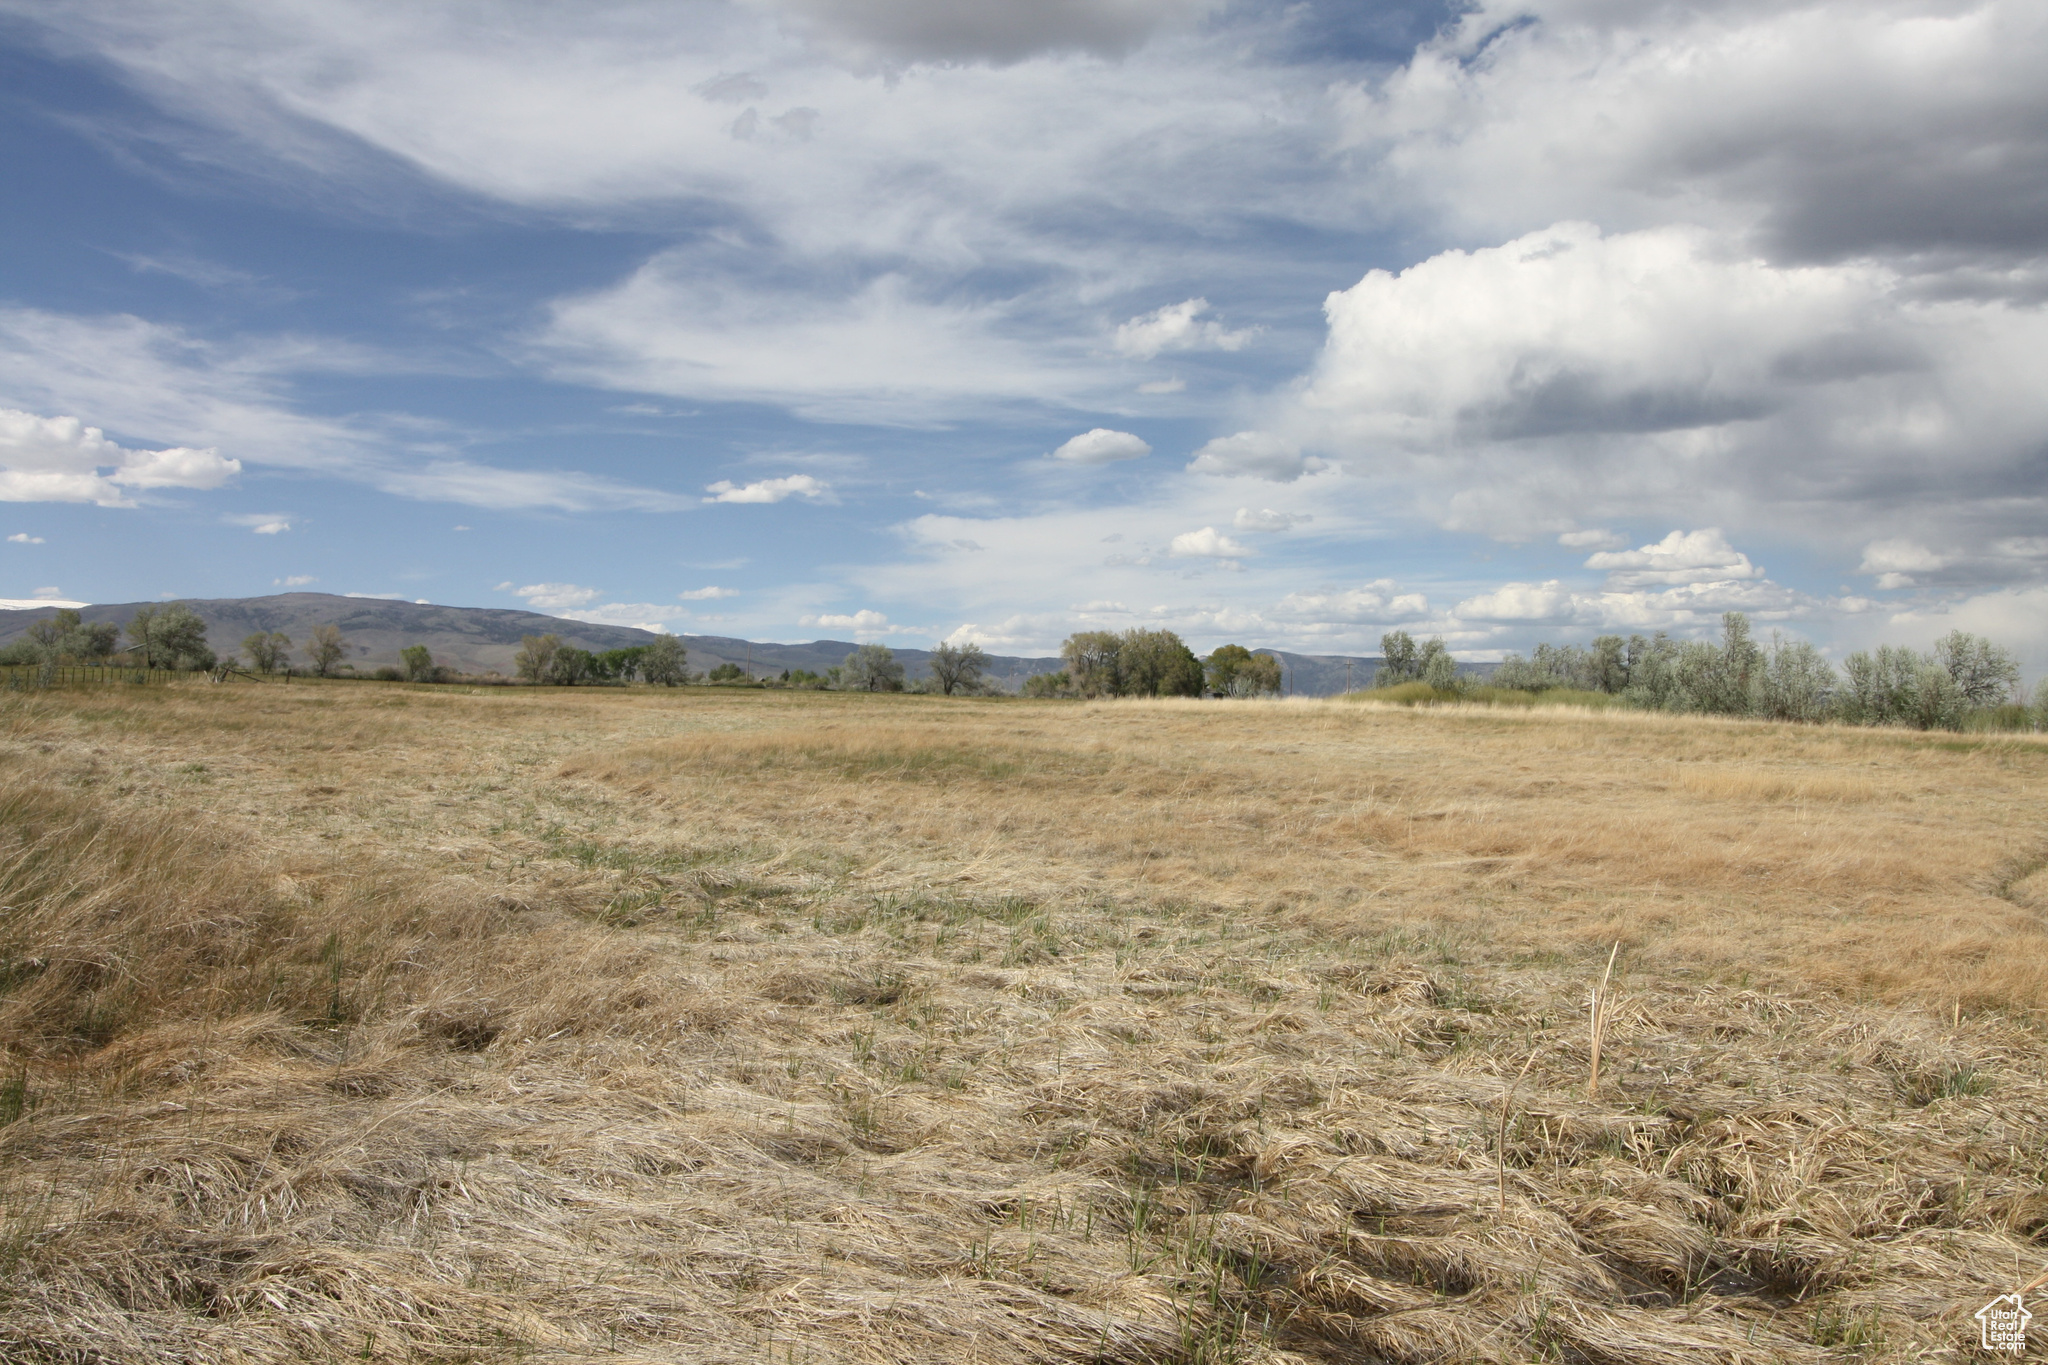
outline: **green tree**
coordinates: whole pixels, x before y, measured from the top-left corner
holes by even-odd
[[[1772,719],[1805,722],[1820,721],[1833,712],[1837,679],[1833,666],[1808,642],[1783,640],[1774,633],[1764,664],[1760,667],[1752,689],[1754,714]]]
[[[53,663],[63,660],[86,662],[101,662],[115,651],[120,630],[113,622],[83,622],[77,609],[65,608],[57,610],[52,617],[33,623],[26,631],[15,652],[36,662]]]
[[[593,673],[598,679],[631,682],[640,671],[641,663],[649,647],[644,645],[620,648],[601,652],[594,656]]]
[[[286,668],[291,642],[284,632],[257,632],[247,635],[242,643],[242,651],[249,661],[252,670],[263,675],[281,671]]]
[[[138,608],[126,626],[126,632],[130,641],[130,648],[145,668],[154,668],[160,666],[158,661],[160,645],[156,633],[156,619],[160,611],[156,607],[145,605]]]
[[[549,664],[544,681],[561,686],[573,686],[591,676],[594,658],[590,652],[574,646],[561,645],[555,652]]]
[[[558,634],[549,633],[538,636],[523,636],[520,650],[515,658],[515,670],[518,677],[531,683],[542,684],[549,681],[555,658],[563,646]]]
[[[1071,689],[1083,697],[1123,695],[1125,690],[1120,657],[1124,638],[1113,632],[1088,631],[1071,634],[1063,643],[1061,653],[1067,665],[1065,670]]]
[[[648,683],[668,687],[678,686],[686,679],[686,650],[675,635],[663,633],[657,635],[654,641],[644,647],[638,662],[640,674]]]
[[[887,647],[876,642],[860,646],[846,657],[841,666],[841,686],[847,690],[884,691],[902,691],[904,681],[904,669]]]
[[[204,620],[183,603],[172,603],[164,607],[140,607],[126,629],[146,667],[201,670],[213,668],[217,658],[206,642],[207,627]]]
[[[713,684],[728,685],[746,681],[746,674],[740,665],[729,661],[720,664],[709,671],[706,676],[706,681]]]
[[[1074,691],[1069,673],[1065,670],[1038,674],[1027,677],[1022,685],[1022,695],[1033,698],[1048,698],[1070,696]]]
[[[1374,687],[1395,686],[1419,679],[1421,674],[1418,648],[1412,636],[1404,630],[1396,630],[1382,635],[1381,643],[1383,662],[1375,672]]]
[[[974,691],[979,687],[988,659],[977,643],[956,646],[948,642],[939,642],[931,653],[929,663],[931,676],[943,695],[949,696],[958,691]]]
[[[330,677],[346,655],[347,645],[337,624],[327,623],[315,627],[305,644],[304,649],[313,672],[318,676]]]
[[[1126,694],[1137,696],[1201,696],[1205,676],[1201,662],[1176,633],[1166,630],[1133,629],[1124,633],[1119,650],[1119,662]]]
[[[99,621],[82,624],[75,637],[77,642],[74,648],[77,657],[91,661],[103,661],[114,653],[118,642],[119,627],[111,621]]]
[[[1629,645],[1620,636],[1608,635],[1596,638],[1592,644],[1588,682],[1591,689],[1614,696],[1625,692],[1630,684]]]
[[[1227,697],[1242,698],[1279,693],[1283,684],[1281,662],[1272,655],[1256,654],[1241,646],[1230,643],[1213,650],[1205,664],[1206,684],[1209,691]]]
[[[24,635],[38,651],[51,661],[70,651],[65,647],[82,626],[82,620],[78,611],[71,608],[60,608],[49,618],[31,623]]]
[[[424,683],[436,681],[439,671],[433,661],[430,648],[422,644],[415,644],[401,649],[400,656],[404,676],[407,681]]]
[[[1433,637],[1422,648],[1418,655],[1417,662],[1420,679],[1435,690],[1443,692],[1456,690],[1458,683],[1456,662],[1441,637]]]
[[[1934,654],[1935,661],[1949,673],[1964,704],[1973,708],[1996,706],[2018,698],[2021,676],[2017,660],[2011,652],[1983,637],[1957,630],[1935,643]]]

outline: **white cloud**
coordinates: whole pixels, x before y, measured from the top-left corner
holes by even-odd
[[[1141,458],[1152,453],[1152,447],[1136,435],[1104,428],[1096,428],[1068,440],[1052,452],[1051,458],[1073,463],[1093,465]]]
[[[1627,544],[1626,538],[1619,533],[1602,529],[1586,529],[1561,533],[1556,542],[1563,547],[1577,549],[1609,550],[1618,549]]]
[[[2023,532],[2031,513],[2012,497],[2048,435],[2048,390],[2025,380],[2018,357],[2048,349],[2048,311],[1962,298],[1930,299],[1897,270],[1869,259],[1817,265],[1775,263],[1743,248],[1738,238],[1699,227],[1670,226],[1609,235],[1586,223],[1564,222],[1495,247],[1444,252],[1396,274],[1378,270],[1326,301],[1330,336],[1285,428],[1350,460],[1354,471],[1407,479],[1444,524],[1513,536],[1575,518],[1704,515],[1793,533],[1847,550],[1889,525],[1933,526],[1962,543]]]
[[[830,486],[809,475],[800,474],[757,481],[741,486],[729,481],[720,481],[707,486],[707,491],[713,495],[702,500],[707,503],[778,503],[792,496],[799,496],[814,501],[827,498]]]
[[[1559,582],[1552,580],[1540,584],[1522,583],[1507,583],[1491,592],[1460,601],[1452,610],[1452,615],[1462,620],[1494,622],[1548,622],[1568,620],[1578,613],[1579,599]]]
[[[707,400],[779,403],[811,419],[915,425],[1011,403],[1074,400],[1104,386],[1106,375],[1011,336],[1008,305],[960,302],[928,282],[897,271],[847,285],[842,270],[791,262],[792,273],[816,276],[777,285],[747,280],[741,263],[682,248],[654,259],[613,288],[555,303],[549,325],[531,341],[533,359],[558,378],[605,387]]]
[[[1283,617],[1320,624],[1375,625],[1414,621],[1430,614],[1427,599],[1422,593],[1402,593],[1392,580],[1380,579],[1349,589],[1331,589],[1309,593],[1288,593],[1273,609]]]
[[[1865,546],[1858,572],[1868,574],[1930,572],[1946,567],[1951,560],[1905,537],[1871,542]]]
[[[1148,395],[1168,395],[1183,392],[1187,386],[1185,381],[1176,376],[1165,380],[1151,381],[1137,385],[1137,392]]]
[[[91,604],[85,602],[62,599],[56,595],[58,590],[54,587],[35,590],[39,596],[26,599],[14,599],[0,598],[0,610],[28,610],[52,607],[82,608]]]
[[[25,532],[9,535],[7,539],[9,543],[28,544],[42,544],[46,542],[43,537],[33,536]]]
[[[866,609],[862,609],[850,614],[812,614],[803,616],[798,623],[803,626],[851,631],[856,640],[870,640],[885,634],[903,633],[907,628],[892,624],[884,613]]]
[[[709,586],[701,588],[683,591],[677,594],[678,598],[685,601],[699,601],[729,598],[739,595],[738,590],[716,586]]]
[[[1168,553],[1175,557],[1202,557],[1232,559],[1245,557],[1253,553],[1249,548],[1219,532],[1211,525],[1198,529],[1173,536]]]
[[[12,408],[0,408],[0,501],[92,502],[104,506],[133,506],[123,488],[216,489],[242,469],[238,461],[222,458],[217,451],[178,447],[161,450],[127,450],[107,438],[102,430],[71,416],[45,417]]]
[[[1573,0],[1480,0],[1383,86],[1358,86],[1351,102],[1350,137],[1361,154],[1381,153],[1380,193],[1434,206],[1461,236],[1508,237],[1561,217],[1592,217],[1630,227],[1682,216],[1743,233],[1772,257],[1824,261],[1896,255],[1940,272],[1972,257],[2038,253],[2043,239],[2038,209],[2044,164],[2037,147],[2014,142],[2018,130],[2038,128],[2048,111],[2048,90],[2040,80],[2048,17],[2032,0],[1884,0],[1792,0],[1771,4],[1621,5]]]
[[[1113,340],[1116,351],[1133,359],[1148,360],[1165,351],[1216,350],[1230,352],[1241,350],[1262,330],[1256,327],[1230,331],[1217,322],[1198,320],[1210,308],[1206,298],[1192,298],[1133,318],[1118,326]]]
[[[554,613],[568,609],[586,607],[603,595],[604,590],[565,583],[542,582],[517,588],[512,592],[537,610]]]
[[[1325,467],[1324,462],[1314,457],[1304,456],[1298,444],[1280,435],[1258,431],[1244,431],[1231,436],[1212,439],[1198,451],[1187,467],[1190,471],[1220,477],[1255,477],[1273,482],[1291,482]]]
[[[596,624],[628,627],[662,633],[667,631],[667,621],[674,613],[674,609],[655,604],[608,603],[596,606],[562,609],[550,613],[566,619]]]
[[[521,598],[535,611],[569,620],[608,625],[623,626],[660,632],[667,629],[666,622],[677,609],[644,603],[597,603],[604,590],[568,583],[541,582],[514,588],[509,580],[498,585],[495,591],[509,591]]]
[[[1630,552],[1598,552],[1586,559],[1586,567],[1609,572],[1609,588],[1633,588],[1657,585],[1716,583],[1764,578],[1764,570],[1750,562],[1747,556],[1730,545],[1720,528],[1708,528],[1691,532],[1672,531],[1662,540]]]
[[[220,487],[241,471],[240,461],[220,456],[217,450],[176,447],[162,450],[134,452],[126,463],[111,476],[114,482],[130,487],[212,489]]]
[[[222,519],[228,524],[244,527],[259,535],[275,535],[291,530],[293,518],[290,514],[278,513],[233,514]]]
[[[1894,614],[1876,634],[1885,639],[1925,647],[1951,630],[1959,629],[1986,636],[2018,652],[2029,681],[2048,679],[2048,585],[2001,588]]]
[[[1269,508],[1256,510],[1240,507],[1233,517],[1233,528],[1243,532],[1270,534],[1284,532],[1297,525],[1314,520],[1311,514],[1281,512]]]
[[[291,588],[302,587],[317,582],[318,578],[312,575],[291,575],[273,579],[273,586]]]

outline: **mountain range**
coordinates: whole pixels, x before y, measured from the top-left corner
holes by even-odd
[[[244,637],[254,632],[283,632],[300,647],[317,625],[338,625],[348,647],[348,661],[361,671],[397,663],[401,648],[426,644],[437,662],[465,673],[511,675],[523,636],[555,633],[567,644],[595,652],[647,644],[655,635],[637,628],[590,623],[514,609],[462,607],[303,592],[258,597],[183,601],[207,623],[209,642],[223,657],[236,651]],[[731,662],[757,678],[799,669],[820,673],[839,664],[858,646],[852,641],[824,639],[801,643],[757,642],[723,636],[681,635],[691,670],[703,672]],[[1260,648],[1281,660],[1291,694],[1317,696],[1368,685],[1381,659],[1367,656],[1309,655]],[[987,674],[1012,691],[1033,674],[1059,670],[1059,657],[991,655]],[[20,636],[33,622],[54,615],[56,606],[0,610],[0,646]],[[78,609],[83,620],[126,623],[140,607],[165,603],[92,604]],[[912,681],[926,674],[930,655],[927,650],[899,648],[893,651]]]

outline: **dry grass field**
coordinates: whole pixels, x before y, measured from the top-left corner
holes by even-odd
[[[731,691],[478,690],[338,684],[85,690],[0,697],[0,1357],[9,1362],[574,1361],[807,1362],[1805,1361],[1974,1359],[1977,1308],[2048,1269],[2048,743],[1614,714],[1381,709],[1352,702],[1087,704]],[[1597,1090],[1590,1088],[1589,996],[1617,943]]]

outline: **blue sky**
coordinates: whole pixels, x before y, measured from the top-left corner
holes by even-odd
[[[2048,17],[2025,0],[1388,5],[1160,0],[751,0],[587,5],[0,1],[0,599],[254,595],[304,586],[771,639],[977,640],[994,652],[1051,652],[1072,629],[1163,624],[1191,641],[1369,653],[1387,628],[1441,635],[1469,658],[1620,629],[1705,633],[1732,607],[1833,650],[1980,629],[2048,662]]]

